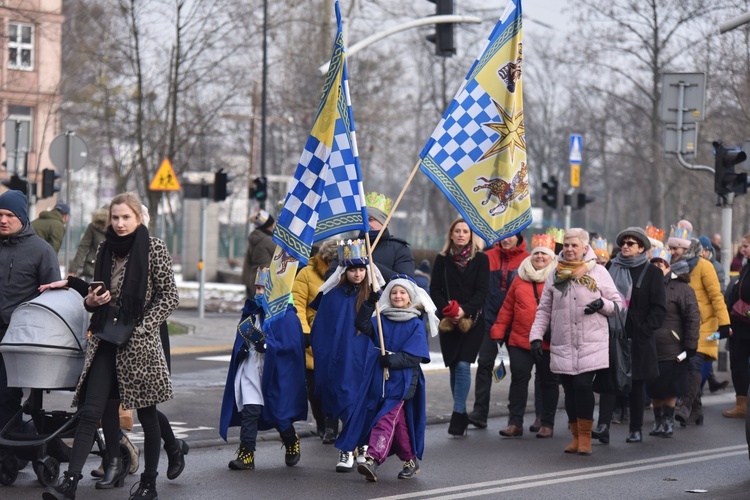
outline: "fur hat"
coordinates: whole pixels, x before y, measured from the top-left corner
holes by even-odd
[[[644,248],[644,250],[649,250],[651,247],[651,243],[646,233],[642,228],[638,227],[629,227],[618,234],[616,238],[616,242],[618,247],[622,248],[622,243],[625,238],[629,236],[639,241]]]
[[[10,190],[0,195],[0,209],[5,209],[11,212],[18,217],[24,226],[28,221],[27,198],[23,192],[16,190]]]

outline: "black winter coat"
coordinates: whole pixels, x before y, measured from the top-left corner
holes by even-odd
[[[658,361],[674,361],[681,352],[688,349],[697,350],[700,326],[700,312],[694,290],[687,283],[678,278],[674,279],[670,278],[665,286],[666,298],[666,315],[661,327],[655,331],[655,336]]]
[[[437,316],[442,319],[442,309],[447,306],[450,300],[456,300],[467,316],[477,320],[470,331],[464,334],[457,329],[451,332],[440,332],[440,343],[445,365],[450,367],[457,361],[475,362],[485,331],[485,326],[480,316],[482,307],[485,301],[488,290],[489,261],[486,255],[482,253],[477,253],[474,258],[470,260],[465,268],[461,268],[451,261],[449,257],[442,255],[437,255],[433,269],[430,286],[430,295],[437,308]]]
[[[658,377],[658,361],[656,349],[655,332],[662,326],[666,313],[666,299],[663,275],[661,270],[649,262],[630,270],[633,286],[625,327],[626,333],[631,340],[632,366],[633,380],[649,380]],[[639,287],[637,285],[642,272],[646,273]]]
[[[733,334],[731,338],[736,338],[744,340],[750,339],[750,324],[736,320],[731,314],[732,307],[740,297],[743,301],[750,303],[750,262],[741,269],[739,277],[727,294],[726,301],[730,315],[731,325]]]

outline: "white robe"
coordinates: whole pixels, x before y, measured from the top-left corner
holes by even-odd
[[[264,360],[265,354],[256,351],[253,344],[249,342],[249,351],[248,355],[242,362],[238,368],[235,378],[234,384],[235,394],[235,400],[238,411],[242,411],[244,405],[249,404],[260,405],[264,405],[263,395],[261,389],[261,382],[264,364]],[[258,320],[256,317],[255,326],[261,328]]]

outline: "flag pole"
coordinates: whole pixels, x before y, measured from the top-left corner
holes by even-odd
[[[372,244],[373,247],[377,246],[378,243],[384,231],[391,219],[393,213],[395,213],[396,209],[404,195],[406,190],[412,181],[421,163],[422,159],[418,159],[407,180],[399,195],[395,201],[383,224],[381,229],[378,234],[375,240]],[[369,245],[369,236],[367,239],[368,249],[368,253],[370,252]]]
[[[372,256],[372,249],[370,244],[369,233],[365,233],[366,251],[367,251],[370,270],[369,270],[371,286],[371,291],[376,292],[376,284],[375,265]],[[384,340],[381,317],[378,302],[375,302],[375,308],[380,345],[381,356],[384,356],[386,352],[384,346]],[[389,372],[387,367],[384,367],[384,379],[389,380]]]

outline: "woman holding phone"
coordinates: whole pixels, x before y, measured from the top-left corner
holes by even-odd
[[[173,275],[171,258],[164,242],[149,236],[148,229],[142,225],[142,206],[137,194],[129,192],[114,196],[109,209],[109,222],[105,239],[98,251],[95,267],[94,280],[104,282],[107,290],[102,293],[90,287],[85,302],[86,308],[93,312],[91,327],[92,334],[88,347],[86,359],[73,404],[83,404],[68,468],[58,485],[46,489],[42,497],[47,500],[73,499],[75,494],[83,466],[93,443],[96,430],[109,401],[118,398],[125,409],[136,408],[144,434],[144,468],[137,490],[130,499],[153,499],[158,497],[155,487],[161,440],[156,404],[172,399],[174,395],[167,365],[159,337],[159,327],[178,305],[178,294]],[[135,325],[130,341],[120,346],[98,339],[96,332],[102,331],[109,306],[118,307],[123,321],[132,321]],[[115,467],[123,479],[126,473],[118,455],[108,458],[108,467]],[[120,479],[115,486],[124,484]]]

